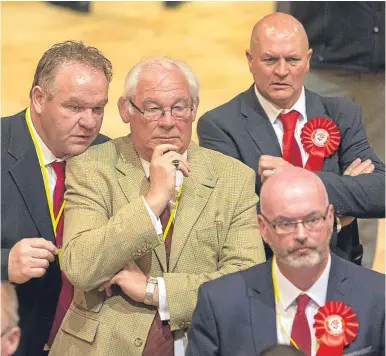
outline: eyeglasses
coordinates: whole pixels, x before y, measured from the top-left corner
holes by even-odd
[[[324,215],[310,218],[302,220],[292,221],[285,221],[277,223],[274,223],[262,214],[263,218],[275,229],[276,233],[281,234],[289,234],[295,232],[298,224],[302,223],[304,227],[307,231],[317,231],[321,229],[324,225],[324,223],[327,217],[328,211],[330,206],[328,206]]]
[[[165,115],[168,110],[175,120],[179,120],[183,121],[188,120],[194,107],[183,106],[182,104],[173,106],[171,109],[167,109],[155,107],[153,107],[142,110],[134,104],[132,100],[129,100],[132,106],[141,113],[146,121],[158,121]]]

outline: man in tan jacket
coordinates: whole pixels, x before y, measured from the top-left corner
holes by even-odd
[[[256,214],[257,197],[254,192],[255,176],[252,170],[236,160],[219,153],[199,147],[191,141],[192,124],[197,114],[199,82],[187,64],[167,58],[154,58],[139,63],[129,73],[125,81],[124,92],[118,103],[121,116],[124,122],[130,123],[131,134],[90,149],[84,154],[69,161],[66,170],[66,200],[64,238],[63,270],[75,287],[74,298],[49,355],[138,356],[183,356],[186,343],[186,331],[190,324],[199,286],[205,281],[252,266],[265,260],[261,237],[258,230]]]

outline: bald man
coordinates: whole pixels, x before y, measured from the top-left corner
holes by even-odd
[[[325,98],[304,88],[303,84],[304,76],[309,70],[310,59],[312,54],[304,28],[293,16],[280,13],[274,13],[263,18],[254,26],[251,37],[250,48],[246,52],[249,68],[255,83],[247,90],[226,103],[204,114],[198,122],[198,134],[200,145],[218,151],[242,161],[257,172],[255,189],[258,196],[263,182],[286,167],[295,166],[306,167],[310,155],[302,145],[300,137],[303,127],[311,120],[316,117],[324,118],[338,126],[340,137],[340,144],[330,156],[325,158],[319,167],[311,167],[322,180],[327,190],[330,201],[334,204],[336,215],[340,217],[344,225],[349,224],[339,233],[339,238],[334,234],[331,243],[332,250],[343,257],[360,264],[362,251],[358,238],[357,225],[353,218],[383,218],[385,214],[385,168],[370,146],[361,119],[361,107],[349,100],[338,98]]]
[[[334,221],[334,207],[330,202],[324,185],[320,178],[312,172],[296,167],[286,167],[269,178],[263,186],[261,193],[261,213],[258,217],[262,237],[274,252],[274,257],[266,262],[247,269],[204,284],[199,289],[197,306],[193,314],[192,323],[188,336],[187,356],[259,356],[264,349],[275,344],[291,344],[289,336],[306,355],[315,356],[318,345],[313,326],[315,316],[319,308],[329,301],[339,301],[352,308],[359,323],[359,330],[354,340],[344,348],[344,355],[385,355],[385,276],[346,261],[330,252],[329,243],[332,233]],[[281,199],[276,199],[279,190]]]

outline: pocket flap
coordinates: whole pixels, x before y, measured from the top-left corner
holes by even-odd
[[[94,341],[97,330],[99,325],[99,321],[88,317],[79,313],[72,309],[69,309],[66,316],[63,321],[61,328],[63,331],[67,333],[90,343]]]

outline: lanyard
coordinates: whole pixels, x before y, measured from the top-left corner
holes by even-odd
[[[170,227],[176,213],[176,209],[177,209],[179,203],[179,199],[181,195],[182,189],[182,184],[181,184],[179,189],[177,195],[175,202],[174,202],[172,210],[167,224],[165,229],[163,233],[163,240],[165,241],[167,236],[170,229]]]
[[[48,205],[52,227],[56,237],[56,232],[58,224],[62,215],[66,201],[64,200],[56,217],[54,216],[53,205],[50,194],[49,187],[48,175],[46,167],[44,163],[43,155],[36,136],[33,131],[30,116],[30,108],[28,107],[26,111],[26,123],[33,141],[38,158],[39,163],[41,168],[46,197]]]
[[[275,256],[273,257],[272,266],[272,276],[274,293],[276,305],[276,315],[277,315],[280,326],[283,332],[290,342],[295,348],[299,350],[299,348],[296,343],[294,339],[289,335],[282,322],[280,313],[277,311],[277,307],[279,303],[280,300],[279,295],[279,291],[277,286],[277,282],[274,269]]]

